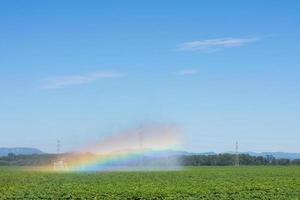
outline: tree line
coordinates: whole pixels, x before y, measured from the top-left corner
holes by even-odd
[[[234,154],[217,154],[215,155],[191,155],[181,156],[180,159],[182,165],[187,166],[224,166],[235,165],[236,163],[236,155]],[[238,164],[241,165],[300,165],[300,159],[293,159],[295,160],[287,159],[282,159],[274,158],[276,157],[270,155],[266,156],[253,156],[246,154],[239,154],[238,157]]]
[[[36,166],[51,165],[61,156],[65,156],[62,154],[59,155],[55,154],[27,155],[16,155],[11,153],[6,156],[0,157],[0,166]],[[186,155],[178,156],[179,163],[184,166],[226,166],[235,165],[236,155],[232,154],[216,154],[214,155]],[[300,159],[293,159],[295,160],[287,159],[279,159],[272,156],[253,156],[246,154],[239,154],[239,165],[300,165]],[[90,156],[94,156],[91,153]],[[165,159],[171,159],[170,158]]]

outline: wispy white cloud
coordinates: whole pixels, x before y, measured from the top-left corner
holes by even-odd
[[[99,72],[94,72],[86,74],[80,75],[73,75],[57,77],[51,77],[44,79],[44,84],[42,84],[41,88],[44,89],[57,89],[66,87],[70,86],[87,84],[95,81],[100,79],[104,79],[117,78],[122,76],[122,74],[118,72],[110,71],[97,71]]]
[[[178,45],[177,50],[182,51],[200,51],[209,52],[219,50],[224,48],[235,47],[244,45],[255,42],[259,40],[259,38],[255,37],[250,37],[248,38],[221,38],[202,40],[194,41],[182,43],[183,44]]]
[[[187,76],[194,75],[198,74],[198,70],[194,69],[185,69],[181,70],[175,73],[176,74],[182,76]]]

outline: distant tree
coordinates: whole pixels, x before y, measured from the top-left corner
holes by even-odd
[[[300,165],[300,159],[295,159],[291,161],[291,164],[296,165]]]
[[[8,153],[8,157],[7,155],[8,159],[8,161],[13,161],[16,157],[17,156],[13,153]]]

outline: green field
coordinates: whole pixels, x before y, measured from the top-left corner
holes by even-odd
[[[300,199],[300,167],[281,167],[263,166],[261,167],[200,167],[188,168],[182,171],[160,172],[116,172],[94,173],[68,173],[27,171],[20,168],[0,168],[0,199]]]

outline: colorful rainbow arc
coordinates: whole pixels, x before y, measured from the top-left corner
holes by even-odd
[[[126,170],[139,170],[144,169],[148,166],[141,166],[140,160],[144,155],[148,155],[155,154],[157,158],[163,158],[167,156],[165,152],[162,149],[160,150],[142,149],[144,150],[138,150],[126,152],[121,152],[113,154],[111,154],[103,156],[90,156],[82,157],[79,159],[74,161],[73,164],[69,165],[67,170],[70,171],[105,171]]]

